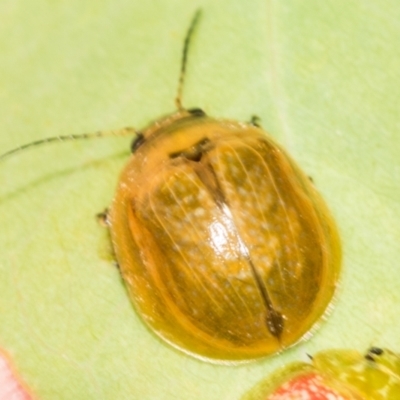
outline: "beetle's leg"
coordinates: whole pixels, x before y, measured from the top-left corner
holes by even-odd
[[[250,124],[256,127],[261,127],[261,121],[260,117],[256,116],[257,115],[252,115],[250,120]]]
[[[109,213],[109,209],[107,208],[106,207],[104,211],[97,214],[96,213],[96,217],[99,223],[103,226],[108,228],[110,226]]]

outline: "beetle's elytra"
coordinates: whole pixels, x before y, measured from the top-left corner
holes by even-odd
[[[333,295],[338,277],[340,261],[339,241],[334,224],[322,200],[308,179],[289,156],[259,128],[250,124],[212,119],[205,115],[182,110],[145,130],[139,144],[122,174],[110,212],[110,224],[114,249],[131,298],[145,321],[158,335],[175,346],[198,357],[216,360],[246,360],[264,356],[278,351],[299,341],[323,314]]]

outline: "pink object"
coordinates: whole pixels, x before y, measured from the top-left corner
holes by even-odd
[[[287,382],[278,388],[267,400],[345,400],[347,399],[333,389],[326,386],[321,376],[312,372],[311,374],[303,375],[297,377]]]
[[[8,357],[2,352],[0,352],[0,400],[33,400],[33,397],[29,393],[27,389],[25,384],[20,380],[15,371]]]

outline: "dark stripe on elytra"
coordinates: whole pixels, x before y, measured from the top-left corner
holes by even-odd
[[[275,337],[279,339],[281,337],[283,329],[283,316],[274,308],[266,286],[262,278],[258,272],[250,256],[250,253],[247,245],[241,236],[231,215],[226,215],[225,208],[226,206],[230,210],[229,205],[223,193],[222,186],[218,179],[217,175],[211,164],[207,163],[208,164],[203,164],[209,173],[202,173],[204,169],[196,168],[195,171],[199,178],[207,188],[213,197],[217,206],[221,211],[231,222],[238,240],[246,249],[244,256],[251,270],[258,289],[267,311],[266,321],[269,332]],[[210,179],[206,179],[211,176],[213,181],[210,185]]]

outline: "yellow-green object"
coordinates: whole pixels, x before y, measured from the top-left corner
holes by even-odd
[[[300,389],[308,394],[310,400],[324,398],[321,392],[327,392],[331,395],[325,398],[352,400],[396,400],[400,398],[400,356],[390,350],[373,347],[364,355],[354,350],[329,350],[318,353],[312,357],[310,363],[299,362],[290,364],[274,372],[243,397],[242,400],[294,400],[306,397],[297,397]],[[315,382],[319,382],[317,391]]]

